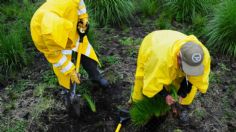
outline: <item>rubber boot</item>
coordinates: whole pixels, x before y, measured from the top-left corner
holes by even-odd
[[[89,76],[89,78],[93,83],[97,84],[101,87],[104,88],[108,88],[109,84],[107,80],[103,78],[98,70],[97,62],[84,55],[81,55],[81,62],[84,69],[85,69]]]

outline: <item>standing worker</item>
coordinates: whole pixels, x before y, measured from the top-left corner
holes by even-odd
[[[81,54],[81,62],[83,67],[86,71],[93,82],[98,84],[102,87],[108,87],[108,81],[103,78],[98,71],[97,66],[99,62],[96,54],[94,50],[88,40],[87,36],[81,37],[78,32],[88,32],[88,27],[89,25],[88,20],[88,16],[85,5],[83,0],[47,0],[35,13],[31,21],[31,32],[32,38],[36,47],[40,52],[44,54],[49,63],[53,64],[53,69],[58,79],[60,85],[69,90],[70,88],[71,82],[79,84],[80,83],[80,79],[75,69],[81,64],[78,61],[77,64],[72,63],[72,52],[77,52]],[[82,43],[80,43],[80,39],[84,39]]]
[[[165,102],[170,106],[175,103],[174,99],[171,95],[169,91],[169,87],[173,84],[177,90],[177,93],[179,97],[179,103],[182,105],[190,105],[192,102],[197,92],[206,93],[209,84],[210,62],[210,57],[209,53],[207,49],[196,37],[192,35],[188,36],[182,33],[176,31],[170,30],[158,30],[160,31],[155,31],[147,35],[144,39],[139,50],[136,73],[135,78],[135,82],[131,101],[137,102],[141,100],[145,97],[149,98],[153,98],[154,96],[159,95],[164,98]]]

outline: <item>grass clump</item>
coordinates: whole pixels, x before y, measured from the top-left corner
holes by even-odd
[[[170,108],[165,102],[165,99],[159,95],[158,95],[153,98],[145,98],[142,100],[134,104],[135,105],[131,108],[130,113],[132,121],[135,125],[140,126],[144,125],[154,116],[159,116],[164,114],[171,109]]]
[[[87,102],[90,108],[93,112],[96,112],[96,107],[95,102],[89,94],[83,94],[83,97]]]
[[[119,26],[129,22],[133,17],[132,15],[134,8],[133,4],[131,0],[99,0],[93,1],[95,0],[90,0],[86,3],[88,3],[88,8],[91,8],[94,15],[93,15],[96,22],[97,22],[102,26],[104,26],[108,24],[114,25],[118,25]]]
[[[139,101],[134,104],[130,111],[131,119],[134,124],[134,125],[138,126],[142,126],[146,124],[151,118],[155,116],[158,117],[163,115],[167,113],[171,108],[167,103],[166,105],[165,99],[160,95],[158,94],[152,98],[143,97],[145,98]],[[177,99],[177,92],[174,86],[172,84],[170,87],[170,92],[172,96],[173,96],[176,101]]]
[[[94,99],[93,99],[90,91],[92,86],[92,84],[90,83],[81,83],[81,84],[77,86],[77,93],[81,94],[84,100],[85,100],[92,111],[92,112],[96,112],[96,107]]]
[[[164,6],[169,9],[170,9],[171,13],[175,16],[176,20],[182,22],[192,22],[192,18],[193,18],[198,14],[203,15],[207,14],[210,8],[210,2],[213,0],[164,0]]]
[[[13,71],[14,71],[18,70],[27,65],[28,61],[27,53],[26,52],[23,46],[22,39],[22,35],[21,33],[22,31],[20,22],[16,23],[13,23],[12,28],[7,30],[6,25],[4,25],[0,26],[0,65],[1,73],[5,74],[3,75],[8,75]]]
[[[141,38],[126,37],[125,37],[124,37],[120,39],[119,40],[120,44],[123,46],[131,46],[140,45],[140,44],[142,40]]]
[[[101,59],[102,65],[112,65],[120,63],[119,62],[119,57],[115,55],[111,55],[113,56],[105,56]]]
[[[207,42],[207,46],[211,49],[216,52],[220,52],[231,56],[236,56],[236,37],[235,39],[236,33],[236,1],[234,0],[225,0],[215,8],[215,11],[212,20],[208,23],[207,30],[209,32],[208,35],[209,38]]]
[[[158,0],[141,0],[139,1],[134,1],[135,6],[136,8],[136,12],[139,13],[139,12],[146,16],[154,16],[152,15],[156,16],[155,15],[157,16],[157,13],[159,8],[159,4]]]
[[[7,77],[8,80],[9,76],[14,76],[16,75],[12,74],[17,72],[24,67],[27,66],[32,58],[29,54],[33,53],[25,50],[31,45],[32,41],[30,36],[29,27],[30,20],[38,4],[34,4],[29,0],[22,0],[24,1],[20,2],[17,0],[9,0],[2,3],[0,5],[0,12],[1,18],[0,16],[0,21],[2,24],[0,26],[0,73]]]
[[[43,82],[47,83],[49,86],[54,87],[57,85],[58,81],[53,71],[51,70],[47,70],[49,71],[45,71],[43,74]]]
[[[170,11],[164,11],[166,12],[162,12],[159,16],[160,17],[156,19],[155,22],[156,27],[160,29],[170,29],[172,26],[171,22],[172,24],[172,15],[169,14],[171,13],[167,13]]]

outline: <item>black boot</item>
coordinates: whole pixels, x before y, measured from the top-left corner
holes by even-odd
[[[94,83],[99,85],[99,87],[106,88],[108,88],[109,84],[107,80],[103,78],[98,70],[97,62],[84,55],[81,55],[81,62],[84,69],[85,69],[89,76],[90,80]]]

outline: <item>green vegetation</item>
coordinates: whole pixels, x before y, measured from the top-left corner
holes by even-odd
[[[232,0],[224,0],[226,1],[222,1],[222,3],[218,5],[215,9],[214,15],[212,19],[209,23],[207,27],[209,33],[208,34],[209,40],[208,38],[207,44],[210,49],[214,51],[219,52],[233,56],[236,56],[236,37],[235,39],[236,33],[236,8],[236,1]]]
[[[230,69],[223,63],[218,63],[218,64],[223,72],[226,71],[230,71]]]
[[[88,102],[89,106],[93,112],[96,112],[96,106],[94,101],[93,101],[91,96],[87,94],[83,94],[83,98]]]
[[[37,5],[31,4],[33,3],[28,0],[23,0],[23,2],[19,2],[16,0],[10,0],[3,3],[1,3],[0,10],[1,17],[0,22],[2,23],[0,26],[0,72],[6,76],[10,76],[8,75],[14,76],[14,71],[18,71],[28,64],[32,58],[29,54],[31,54],[30,52],[26,51],[26,47],[31,45],[30,44],[32,43],[30,34],[29,29],[29,23],[36,6]]]
[[[126,46],[139,45],[141,44],[142,39],[140,38],[134,39],[136,38],[128,37],[124,37],[118,41],[122,44],[120,45]]]
[[[160,96],[157,96],[153,98],[146,98],[146,97],[142,100],[135,103],[131,109],[130,112],[131,118],[134,125],[141,126],[146,124],[153,116],[157,116],[157,117],[162,115],[166,113],[166,112],[170,110],[170,107],[165,103],[165,99],[164,98]]]
[[[200,15],[196,15],[192,20],[193,20],[192,26],[193,34],[198,37],[200,37],[206,34],[205,27],[207,22],[207,18]]]
[[[145,125],[151,118],[155,116],[157,117],[161,116],[165,114],[171,109],[170,106],[167,105],[164,98],[160,95],[157,95],[152,98],[150,98],[144,97],[144,99],[139,101],[134,104],[130,111],[131,119],[134,124],[134,125],[141,126]],[[174,86],[172,84],[170,87],[170,92],[173,97],[177,100],[177,92]]]
[[[206,110],[204,108],[200,107],[198,108],[196,108],[193,112],[194,117],[198,119],[198,120],[202,120],[207,114]]]
[[[22,39],[23,37],[21,33],[22,33],[21,23],[20,22],[16,22],[18,23],[13,24],[11,29],[10,30],[6,28],[6,25],[1,25],[0,28],[0,64],[1,70],[0,72],[4,74],[5,75],[9,75],[14,71],[21,69],[22,67],[27,65],[28,61],[27,54],[23,46]]]
[[[3,132],[25,132],[27,127],[27,122],[24,120],[13,119],[7,118],[3,118],[5,119],[0,120],[0,131]]]
[[[54,72],[52,71],[54,70],[49,69],[51,70],[46,71],[42,74],[43,76],[43,82],[52,87],[55,87],[57,85],[58,81]]]
[[[155,23],[157,28],[164,29],[171,29],[172,24],[171,26],[172,17],[171,13],[170,13],[167,11],[163,12],[162,12],[156,20]]]
[[[113,55],[114,56],[104,56],[101,61],[103,65],[104,64],[109,64],[113,65],[114,64],[118,64],[119,62],[119,58],[117,56]]]
[[[41,84],[38,84],[34,90],[33,93],[34,97],[42,97],[44,94],[45,90],[47,86],[47,84],[45,83]]]
[[[211,72],[209,78],[209,83],[212,84],[220,82],[220,80],[218,76],[220,75],[215,74],[217,73]]]
[[[136,8],[135,9],[138,14],[139,12],[146,16],[156,16],[157,18],[157,12],[159,8],[159,5],[158,0],[138,0],[140,1],[134,0],[134,4]]]
[[[170,10],[175,17],[177,21],[184,22],[192,22],[192,20],[195,16],[199,14],[200,15],[205,15],[207,14],[210,7],[209,3],[210,3],[211,0],[165,0],[164,3],[165,8],[170,9]]]
[[[51,97],[46,97],[42,98],[39,98],[39,102],[36,104],[35,104],[34,108],[33,106],[31,112],[32,116],[32,120],[39,118],[42,113],[51,108],[53,108],[54,104],[55,104],[55,100]]]
[[[93,12],[95,21],[99,23],[101,25],[99,26],[104,26],[108,24],[115,25],[121,25],[127,23],[128,23],[133,19],[132,15],[134,8],[133,4],[131,0],[99,0],[95,1],[93,0],[89,0],[89,8],[91,8],[92,12]]]
[[[84,82],[86,83],[81,83],[81,84],[77,86],[77,93],[81,94],[83,98],[87,103],[90,108],[93,112],[96,112],[96,107],[95,102],[92,97],[91,94],[91,90],[92,84],[88,82]]]

